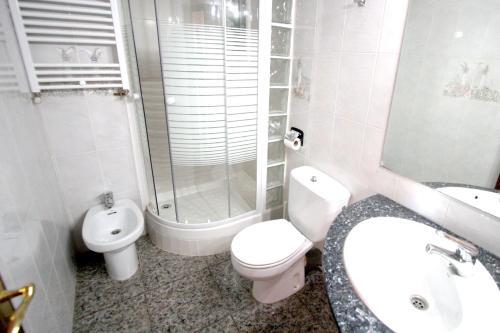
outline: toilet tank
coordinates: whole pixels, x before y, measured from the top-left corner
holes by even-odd
[[[331,224],[336,217],[341,211],[343,207],[347,206],[350,198],[350,192],[339,182],[318,170],[308,166],[303,166],[291,170],[288,203],[288,212],[290,220],[297,229],[306,237],[313,242],[318,242],[324,240]]]

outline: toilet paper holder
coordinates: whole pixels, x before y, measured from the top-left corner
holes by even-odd
[[[304,132],[300,129],[295,127],[291,127],[290,129],[291,130],[286,133],[285,138],[286,138],[292,141],[296,138],[300,139],[301,145],[302,147],[304,143]]]

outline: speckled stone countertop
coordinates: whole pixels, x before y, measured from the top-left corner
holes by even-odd
[[[379,320],[358,297],[352,287],[346,272],[343,260],[343,248],[346,237],[352,228],[359,223],[369,218],[387,216],[410,219],[430,226],[437,229],[448,231],[414,212],[381,195],[375,195],[352,205],[343,210],[335,220],[328,232],[324,247],[323,258],[323,264],[326,288],[331,306],[341,332],[349,333],[360,332],[394,332]],[[500,289],[500,259],[482,249],[478,258],[493,277]]]
[[[474,185],[456,183],[436,182],[423,182],[422,184],[432,188],[434,189],[438,189],[444,187],[462,187],[466,188],[475,189],[492,192],[499,193],[500,193],[500,190],[497,190]]]

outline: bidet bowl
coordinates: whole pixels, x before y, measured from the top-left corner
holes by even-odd
[[[99,205],[89,209],[85,217],[82,230],[83,239],[87,247],[94,252],[103,253],[108,273],[112,279],[119,280],[125,280],[132,276],[138,269],[138,262],[135,242],[142,234],[144,230],[144,219],[143,215],[137,206],[130,199],[118,200],[110,210],[103,205]]]
[[[129,245],[137,240],[143,232],[144,228],[144,219],[142,214],[138,207],[130,200],[125,199],[117,201],[113,207],[109,209],[102,205],[95,206],[88,211],[84,220],[82,233],[84,242],[89,249],[95,252],[102,253],[114,251]]]

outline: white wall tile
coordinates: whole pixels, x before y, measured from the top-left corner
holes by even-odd
[[[336,115],[355,121],[364,123],[365,122],[370,102],[370,93],[376,56],[374,54],[360,53],[343,53],[341,59],[340,80],[337,101],[335,109]]]
[[[363,7],[359,7],[352,1],[348,1],[349,5],[345,6],[345,11],[347,16],[344,30],[342,51],[359,52],[373,52],[377,51],[379,43],[380,33],[382,29],[384,10],[385,0],[378,0],[376,1],[366,1],[366,5]]]
[[[405,24],[407,10],[408,4],[408,0],[386,0],[386,8],[385,12],[380,43],[379,48],[379,52],[399,53],[401,45],[403,33],[403,29],[401,29]]]
[[[92,128],[95,140],[97,150],[112,149],[126,147],[130,147],[131,143],[128,118],[125,99],[119,97],[95,95],[94,94],[85,96],[92,123]]]
[[[44,96],[43,102],[36,107],[42,115],[52,154],[57,155],[75,154],[87,152],[95,150],[94,138],[92,134],[90,117],[86,106],[84,97],[81,95],[73,96]]]
[[[369,109],[367,120],[368,124],[382,129],[386,126],[388,114],[387,110],[390,110],[392,96],[395,80],[398,61],[398,54],[379,54],[377,59],[374,76],[371,95],[371,103]]]

